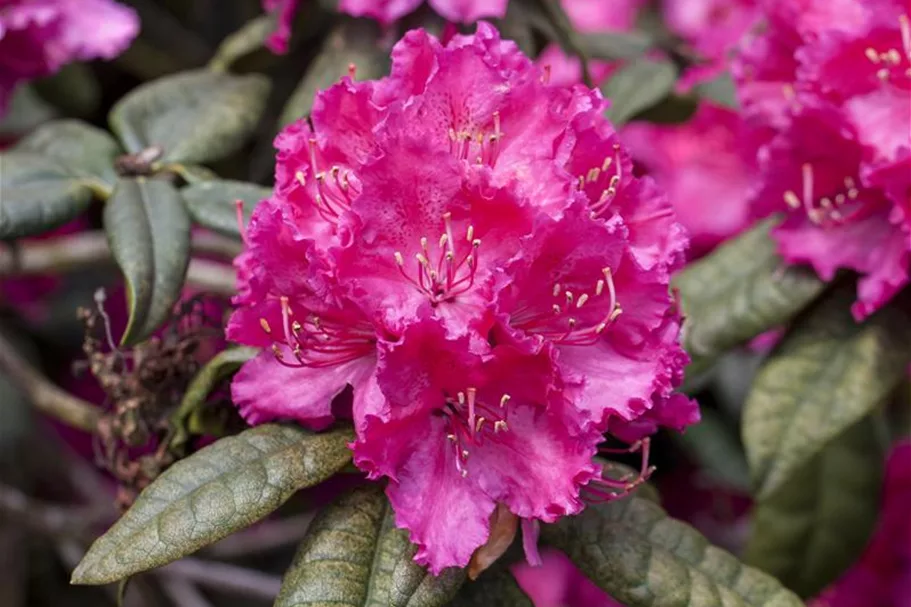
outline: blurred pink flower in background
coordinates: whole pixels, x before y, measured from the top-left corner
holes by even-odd
[[[804,0],[790,3],[762,2],[766,26],[743,44],[733,66],[745,120],[758,132],[766,132],[766,141],[757,146],[761,178],[750,205],[756,218],[783,211],[787,218],[773,233],[787,262],[810,264],[823,279],[830,281],[841,268],[859,272],[858,299],[851,311],[860,320],[878,309],[908,283],[911,260],[911,223],[908,212],[911,175],[908,162],[911,146],[911,27],[906,0],[839,1]]]
[[[13,90],[21,82],[51,75],[68,62],[98,59],[111,59],[123,52],[137,35],[140,27],[139,20],[134,10],[112,0],[0,0],[0,115],[4,112]]]
[[[662,6],[664,19],[669,30],[687,42],[704,62],[686,70],[678,85],[678,89],[686,91],[695,85],[715,78],[728,69],[731,51],[740,41],[756,20],[757,14],[756,5],[758,0],[663,0]]]
[[[541,566],[534,566],[524,563],[513,565],[511,569],[519,585],[537,607],[626,607],[622,604],[611,598],[580,572],[565,554],[556,550],[550,549],[541,552],[542,562]]]
[[[646,4],[648,0],[619,0],[608,2],[601,0],[562,0],[561,4],[568,15],[574,28],[580,32],[591,34],[628,31],[633,28],[639,9]],[[549,80],[556,85],[571,85],[582,82],[582,66],[578,57],[568,55],[557,43],[551,43],[541,51],[536,62],[549,72]],[[620,63],[594,60],[589,62],[589,69],[594,86],[598,86],[607,79]]]
[[[667,192],[682,225],[688,230],[691,240],[690,257],[695,258],[708,252],[720,243],[748,227],[752,220],[748,203],[756,169],[755,150],[748,145],[750,136],[746,125],[736,111],[703,100],[694,116],[685,123],[670,125],[640,122],[630,123],[623,128],[621,135],[633,156]]]

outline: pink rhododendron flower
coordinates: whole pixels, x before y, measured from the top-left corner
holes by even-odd
[[[560,551],[551,549],[542,552],[543,564],[537,567],[524,563],[514,565],[511,570],[521,588],[537,607],[625,607],[622,603],[615,600],[605,593],[579,571],[568,557]]]
[[[440,15],[451,22],[469,23],[488,17],[499,18],[506,14],[508,0],[427,0],[428,4]],[[388,25],[408,15],[422,4],[424,0],[339,0],[338,11],[354,16],[371,18],[384,25]],[[277,25],[275,32],[267,39],[267,46],[275,53],[287,53],[293,20],[301,0],[263,0],[263,9],[276,15]]]
[[[21,82],[50,75],[69,62],[114,58],[127,48],[139,31],[139,20],[132,9],[111,0],[1,0],[0,5],[0,113],[4,110],[15,86]]]
[[[900,607],[908,604],[911,599],[911,498],[911,441],[906,440],[894,447],[889,457],[883,491],[883,499],[877,528],[859,561],[836,582],[807,604],[811,607]]]
[[[738,112],[703,101],[695,115],[686,123],[671,125],[635,122],[623,127],[622,138],[636,158],[668,193],[679,220],[688,230],[692,243],[690,254],[694,257],[700,256],[748,226],[751,221],[749,202],[756,168],[755,150],[749,146],[750,135]]]
[[[597,90],[549,84],[543,72],[491,26],[482,22],[473,36],[455,35],[445,46],[422,30],[410,31],[395,47],[390,77],[377,81],[342,81],[317,95],[310,120],[289,125],[277,138],[276,186],[271,197],[259,205],[244,233],[247,250],[237,259],[239,292],[228,330],[230,339],[265,349],[235,376],[232,395],[250,423],[285,418],[319,430],[340,417],[354,419],[354,462],[373,479],[386,478],[398,525],[407,529],[419,549],[415,558],[436,573],[449,566],[465,566],[490,537],[491,516],[521,518],[527,554],[536,561],[536,525],[583,509],[585,499],[607,499],[629,490],[630,483],[607,479],[593,459],[605,430],[630,443],[645,438],[660,426],[683,428],[699,419],[695,402],[674,393],[687,360],[678,343],[679,321],[669,290],[669,276],[682,263],[687,240],[667,200],[652,180],[634,177],[631,160],[603,115],[604,102]],[[648,440],[636,444],[647,461]]]
[[[861,274],[854,314],[860,320],[882,306],[908,282],[911,259],[911,223],[908,218],[908,155],[911,151],[911,40],[908,7],[894,0],[861,3],[844,0],[833,3],[805,0],[800,3],[772,3],[767,8],[765,32],[746,46],[736,63],[739,91],[747,119],[759,129],[765,129],[769,140],[759,148],[762,184],[757,188],[752,206],[757,216],[788,210],[786,221],[774,231],[781,253],[789,262],[810,264],[824,280],[831,280],[839,269],[853,269]]]
[[[689,43],[696,52],[706,63],[692,67],[685,73],[678,87],[685,91],[694,85],[711,79],[721,74],[728,66],[729,53],[743,37],[756,20],[756,8],[757,0],[664,0],[662,5],[664,18],[669,30],[676,34]]]

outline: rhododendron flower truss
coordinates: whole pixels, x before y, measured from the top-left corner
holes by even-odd
[[[788,208],[788,219],[774,234],[787,261],[811,264],[824,279],[831,279],[837,269],[853,269],[861,274],[854,316],[861,320],[884,304],[908,282],[911,242],[907,211],[909,184],[907,157],[911,150],[911,30],[907,3],[885,0],[870,3],[842,0],[836,3],[806,2],[803,11],[784,3],[767,6],[766,27],[757,44],[746,45],[737,62],[740,95],[748,118],[770,132],[770,142],[760,148],[762,186],[757,189],[753,204],[757,216]]]
[[[669,276],[682,262],[686,239],[667,200],[651,180],[634,177],[631,161],[603,116],[604,102],[597,91],[548,83],[545,74],[491,26],[482,22],[474,36],[454,36],[446,46],[421,30],[409,32],[395,48],[389,78],[357,83],[348,78],[317,95],[311,121],[290,125],[277,138],[276,186],[272,196],[258,206],[245,233],[247,249],[237,260],[240,287],[228,332],[232,339],[265,349],[235,376],[233,395],[251,424],[284,417],[319,430],[340,416],[354,418],[354,462],[373,479],[386,478],[397,521],[418,545],[417,559],[435,572],[450,566],[464,566],[489,539],[492,512],[520,517],[528,554],[535,560],[535,525],[582,510],[583,499],[612,499],[648,477],[648,436],[660,426],[682,428],[698,419],[695,402],[673,394],[687,360],[678,343],[679,322],[669,290]],[[642,451],[644,465],[635,479],[608,478],[593,458],[606,430]]]

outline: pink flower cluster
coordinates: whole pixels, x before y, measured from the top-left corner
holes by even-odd
[[[228,329],[230,339],[265,349],[234,378],[233,398],[249,423],[288,418],[318,430],[341,418],[354,419],[354,462],[374,480],[385,476],[398,523],[419,547],[416,559],[436,572],[447,566],[464,566],[489,537],[489,519],[499,503],[524,520],[525,538],[534,539],[537,521],[549,522],[583,508],[582,496],[605,499],[627,485],[604,478],[593,458],[605,431],[632,443],[662,427],[683,428],[699,419],[695,403],[674,392],[687,359],[678,342],[679,321],[668,286],[670,273],[682,263],[686,239],[667,201],[651,180],[634,178],[630,160],[603,116],[604,102],[597,90],[549,85],[543,72],[489,24],[479,23],[476,35],[456,36],[445,46],[422,30],[411,31],[394,47],[391,76],[378,81],[343,81],[317,95],[310,118],[288,126],[277,138],[276,184],[273,196],[259,205],[245,231],[246,250],[238,259],[239,293]]]
[[[373,19],[384,25],[389,25],[416,10],[425,0],[339,0],[338,11],[357,17],[365,17]],[[426,0],[439,15],[452,22],[470,23],[482,18],[491,17],[497,18],[505,16],[508,0]],[[276,53],[286,53],[291,33],[291,25],[301,0],[263,0],[263,6],[266,11],[277,16],[277,28],[267,41],[269,48]]]
[[[908,282],[911,259],[911,25],[907,0],[793,0],[789,2],[766,0],[760,4],[766,20],[762,29],[744,44],[733,66],[745,117],[766,141],[759,149],[760,182],[753,197],[753,209],[758,216],[784,211],[788,216],[774,234],[783,255],[789,262],[810,264],[824,280],[831,280],[839,269],[853,269],[862,275],[853,312],[859,320],[879,308]]]
[[[24,81],[51,75],[69,62],[101,58],[110,59],[116,57],[128,47],[139,31],[139,19],[133,10],[111,0],[0,0],[0,115],[4,111],[16,85]]]

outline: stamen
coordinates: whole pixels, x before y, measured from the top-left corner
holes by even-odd
[[[508,403],[512,397],[508,394],[503,394],[500,401],[500,408],[505,408]]]
[[[266,334],[271,334],[271,328],[268,322],[265,318],[261,318],[259,319],[260,325],[261,327]]]
[[[348,64],[348,75],[351,80],[355,80],[356,72],[356,66],[353,62]]]
[[[235,200],[235,207],[236,217],[239,233],[244,244],[248,244],[244,219],[244,201],[239,199]]]

